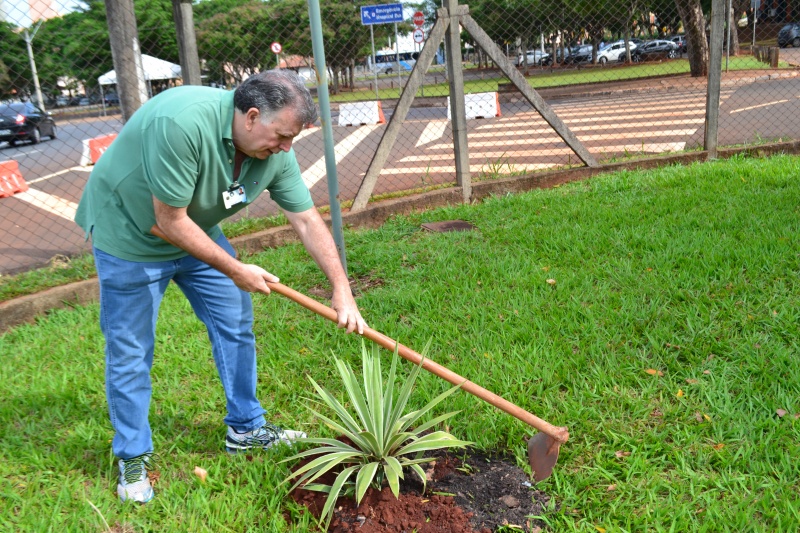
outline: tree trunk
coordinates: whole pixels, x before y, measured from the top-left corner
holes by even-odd
[[[193,19],[193,11],[191,0],[172,0],[173,12],[179,48],[179,57],[181,65],[182,80],[184,85],[202,85],[201,72]]]
[[[692,77],[706,77],[708,73],[708,64],[709,54],[708,43],[706,38],[705,21],[700,3],[700,0],[675,0],[685,31],[688,58]]]
[[[143,72],[141,53],[138,37],[138,30],[134,10],[133,0],[105,0],[107,18],[113,63],[117,78],[117,85],[123,121],[126,122],[133,114],[149,98]]]

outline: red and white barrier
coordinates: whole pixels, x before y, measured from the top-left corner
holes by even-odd
[[[465,110],[467,119],[475,119],[497,117],[501,116],[499,100],[499,96],[497,92],[465,94]],[[448,99],[447,119],[451,121],[451,115],[450,100]]]
[[[367,101],[365,102],[360,102],[340,104],[339,111],[338,126],[350,126],[374,124],[381,124],[386,122],[380,101]]]
[[[13,160],[9,160],[0,162],[0,198],[10,197],[17,193],[27,191],[29,187],[23,178],[19,170],[18,163]]]
[[[90,139],[83,139],[83,151],[80,163],[83,166],[96,164],[100,157],[108,148],[117,136],[117,134],[110,134]]]

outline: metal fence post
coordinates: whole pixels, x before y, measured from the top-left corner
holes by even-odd
[[[716,159],[718,139],[721,74],[724,14],[724,0],[712,0],[711,29],[708,75],[704,143],[704,148],[708,153],[708,159]]]
[[[463,202],[468,203],[471,197],[471,181],[467,140],[467,134],[463,70],[460,40],[459,11],[458,0],[445,0],[445,5],[451,20],[445,40],[445,47],[447,55],[447,68],[450,93],[450,102],[457,184],[462,188]]]

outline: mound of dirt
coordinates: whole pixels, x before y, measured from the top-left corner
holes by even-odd
[[[422,485],[414,474],[407,474],[406,479],[401,485],[400,497],[396,499],[387,486],[380,491],[370,488],[358,506],[352,498],[340,497],[328,532],[332,533],[457,533],[489,533],[504,525],[515,526],[526,532],[538,532],[544,524],[531,518],[542,514],[550,499],[548,495],[534,488],[526,474],[516,466],[513,458],[468,451],[460,455],[442,453],[437,456],[435,462],[427,465],[428,482],[424,494]],[[318,518],[328,495],[323,493],[296,489],[290,496],[305,507]],[[330,484],[331,479],[322,481]]]

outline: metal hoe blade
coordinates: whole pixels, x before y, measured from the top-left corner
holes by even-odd
[[[548,478],[552,473],[554,467],[558,459],[561,442],[543,432],[539,432],[533,436],[528,441],[528,456],[534,480],[538,482]]]

